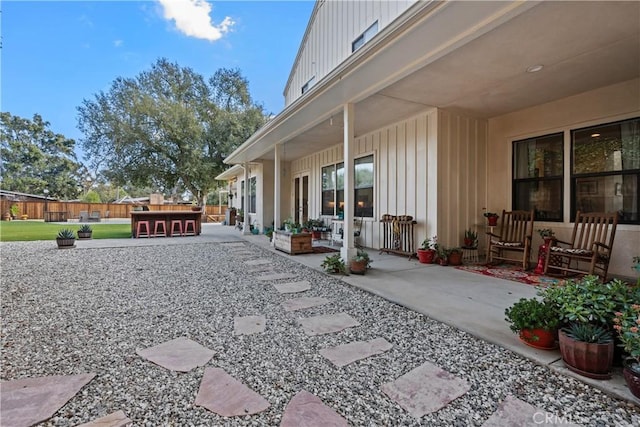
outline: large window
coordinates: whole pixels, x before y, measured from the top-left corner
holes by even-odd
[[[513,174],[514,178],[513,187],[513,210],[529,210],[534,209],[536,220],[553,221],[563,221],[563,133],[558,133],[514,142]]]
[[[249,180],[249,208],[248,212],[256,214],[256,177],[251,177]],[[241,181],[240,185],[241,189],[240,191],[241,197],[241,209],[244,210],[245,208],[245,181]]]
[[[638,184],[640,180],[640,118],[573,130],[572,133],[572,169],[571,173],[572,203],[572,219],[578,209],[582,212],[618,212],[620,223],[640,224],[639,212],[640,202],[640,192]]]
[[[373,163],[373,155],[355,159],[354,164],[355,175],[354,180],[355,186],[354,215],[358,217],[373,217],[374,172]],[[321,171],[322,175],[322,215],[339,216],[344,210],[344,163],[340,163],[323,167]]]

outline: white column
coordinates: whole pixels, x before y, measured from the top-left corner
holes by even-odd
[[[343,141],[344,151],[343,155],[344,159],[344,203],[343,246],[341,249],[341,256],[346,263],[357,253],[354,244],[354,190],[355,181],[354,176],[354,105],[350,103],[344,105],[343,117],[344,127],[344,132]]]
[[[282,170],[281,161],[282,149],[282,145],[276,144],[274,152],[274,228],[278,230],[278,228],[282,222],[281,215],[281,181]]]
[[[250,189],[249,180],[250,167],[248,162],[244,162],[244,206],[243,231],[243,235],[247,235],[251,234],[250,228],[249,217],[249,193]]]

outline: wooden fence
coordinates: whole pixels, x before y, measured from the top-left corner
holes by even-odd
[[[99,212],[101,218],[130,218],[130,212],[135,209],[139,209],[140,205],[125,204],[72,202],[58,201],[20,201],[0,200],[0,216],[10,211],[12,206],[16,205],[18,210],[18,219],[22,215],[27,215],[27,219],[44,219],[44,212],[62,212],[66,213],[66,218],[71,219],[78,219],[81,211],[94,212]],[[146,205],[151,210],[157,211],[180,210],[190,210],[192,205]],[[205,216],[223,216],[227,206],[210,205],[205,207]]]

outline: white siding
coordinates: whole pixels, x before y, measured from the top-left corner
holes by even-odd
[[[301,90],[303,85],[315,76],[315,84],[351,55],[351,42],[362,33],[377,20],[379,32],[415,2],[414,0],[383,1],[364,0],[360,1],[321,1],[315,15],[310,23],[301,45],[297,60],[292,67],[289,84],[285,89],[285,107],[301,96]]]

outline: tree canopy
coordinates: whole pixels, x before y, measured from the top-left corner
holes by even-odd
[[[2,188],[6,190],[35,194],[43,194],[46,188],[49,192],[49,196],[57,198],[69,199],[77,196],[80,190],[78,185],[86,171],[82,164],[78,163],[74,151],[75,141],[60,134],[56,134],[49,129],[49,123],[43,120],[40,115],[34,115],[32,120],[14,116],[8,112],[1,112],[0,117],[0,180]]]
[[[248,82],[237,69],[219,69],[209,80],[190,69],[160,58],[149,71],[144,71],[134,78],[117,78],[107,92],[100,92],[91,100],[85,99],[79,108],[78,126],[85,136],[81,143],[94,169],[102,171],[116,185],[150,186],[166,193],[182,187],[192,193],[199,202],[204,203],[206,195],[216,186],[215,177],[225,169],[223,159],[267,121],[263,108],[252,101],[248,89]]]

